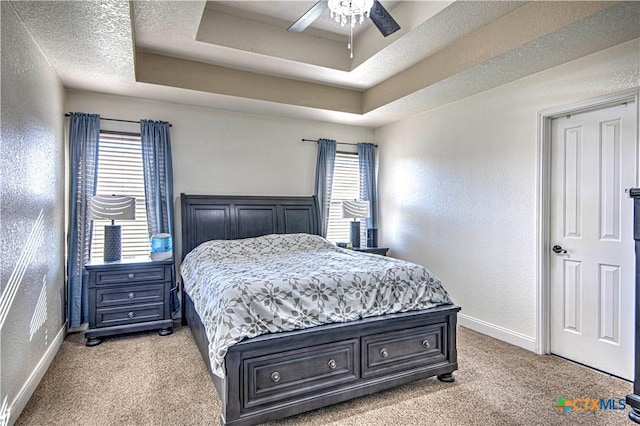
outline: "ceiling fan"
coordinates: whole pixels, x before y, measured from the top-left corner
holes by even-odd
[[[374,0],[373,4],[368,16],[385,38],[400,29],[400,27],[378,0]],[[310,25],[329,7],[328,0],[320,0],[287,29],[292,32],[302,32]]]

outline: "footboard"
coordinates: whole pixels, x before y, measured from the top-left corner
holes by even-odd
[[[221,423],[229,425],[249,425],[286,417],[390,388],[413,381],[437,375],[442,381],[453,381],[452,372],[457,369],[456,334],[457,306],[449,305],[427,310],[380,316],[347,323],[335,323],[298,331],[269,334],[246,340],[230,347],[225,359],[227,376],[224,380],[212,375],[222,402]],[[207,365],[209,367],[207,339],[198,317],[194,314],[192,302],[187,296],[185,302],[186,316]]]

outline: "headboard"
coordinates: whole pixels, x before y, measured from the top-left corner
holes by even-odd
[[[301,197],[243,196],[195,195],[181,193],[182,228],[182,259],[194,248],[203,242],[214,239],[237,239],[255,237],[269,234],[296,233],[320,234],[319,209],[317,197],[313,196]]]

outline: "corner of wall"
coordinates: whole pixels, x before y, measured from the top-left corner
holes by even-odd
[[[537,343],[535,338],[508,329],[464,314],[458,313],[458,323],[459,325],[511,344],[536,353],[537,347]]]
[[[27,380],[16,396],[12,403],[8,405],[8,425],[13,425],[27,404],[51,364],[62,344],[66,335],[67,323],[65,322],[58,332],[48,349],[35,367]]]

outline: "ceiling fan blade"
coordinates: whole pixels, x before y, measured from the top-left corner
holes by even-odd
[[[294,23],[288,28],[288,31],[293,32],[302,32],[318,18],[328,7],[328,0],[320,0],[313,6],[302,16]]]
[[[378,0],[375,0],[373,5],[370,11],[370,17],[371,21],[375,24],[379,31],[386,37],[392,34],[400,29],[400,27]]]

